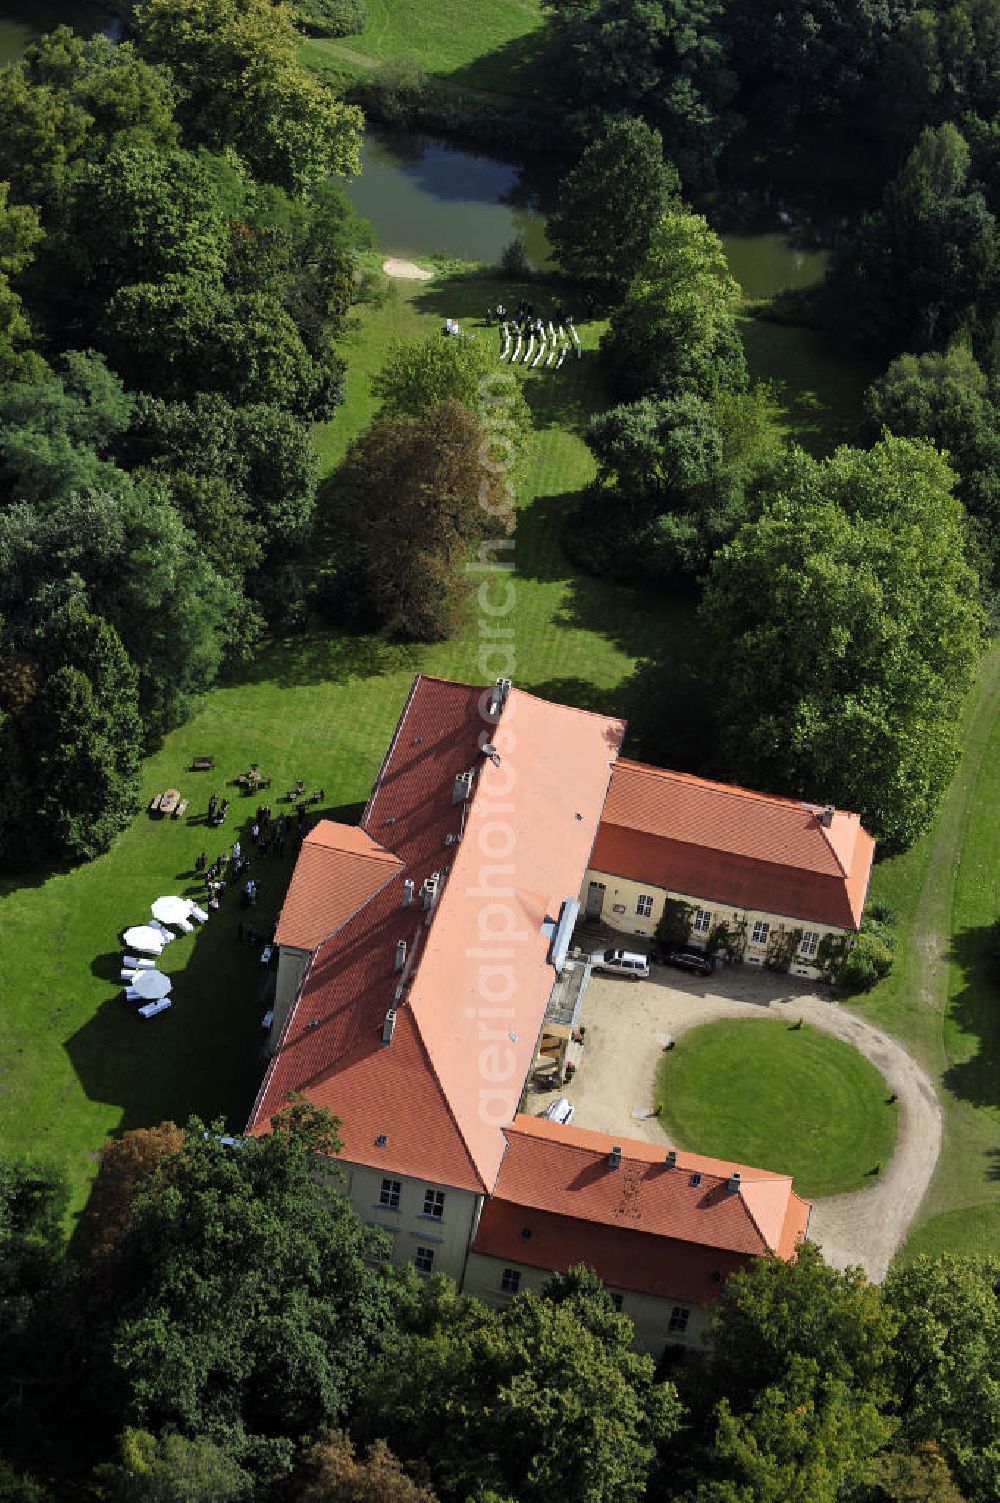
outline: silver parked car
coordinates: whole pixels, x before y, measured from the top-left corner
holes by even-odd
[[[650,969],[647,957],[640,953],[617,949],[609,949],[592,956],[592,968],[596,971],[601,971],[630,978],[635,981],[649,977]]]

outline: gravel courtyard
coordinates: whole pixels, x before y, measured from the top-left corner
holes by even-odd
[[[858,1019],[849,1008],[822,999],[812,987],[787,977],[736,966],[705,979],[654,966],[649,980],[638,983],[601,975],[592,976],[580,1021],[586,1028],[586,1043],[578,1072],[561,1093],[531,1093],[526,1109],[537,1114],[557,1094],[566,1094],[576,1107],[575,1125],[666,1145],[670,1142],[658,1119],[651,1115],[656,1071],[666,1039],[705,1023],[731,1018],[805,1018],[807,1022],[854,1046],[874,1064],[899,1100],[898,1133],[895,1154],[878,1180],[864,1190],[814,1201],[809,1234],[834,1266],[862,1265],[872,1279],[882,1279],[927,1189],[940,1149],[942,1113],[930,1078],[894,1039]]]

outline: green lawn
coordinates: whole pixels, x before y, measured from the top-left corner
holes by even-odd
[[[203,825],[208,795],[254,761],[273,776],[271,807],[297,777],[325,790],[324,813],[352,820],[357,818],[415,671],[481,681],[478,624],[471,616],[465,629],[447,644],[427,649],[344,635],[318,624],[307,634],[269,642],[251,662],[231,672],[144,768],[144,797],[176,785],[192,800],[185,823],[137,818],[105,857],[68,873],[39,873],[1,890],[3,922],[0,1070],[0,1148],[19,1154],[41,1153],[66,1165],[79,1206],[101,1142],[109,1134],[197,1111],[241,1127],[262,1073],[258,955],[236,940],[237,905],[233,895],[203,932],[177,940],[164,954],[164,967],[175,974],[176,1006],[147,1024],[132,1016],[117,984],[120,928],[148,917],[148,904],[159,894],[190,889],[193,860],[203,847],[211,859],[238,835],[257,801],[233,796],[233,815],[221,835]],[[668,639],[683,650],[691,638],[690,607],[578,576],[566,563],[559,538],[576,492],[592,475],[592,461],[579,433],[589,413],[605,401],[593,352],[555,372],[524,375],[539,434],[515,538],[514,678],[524,687],[591,708],[617,708],[636,658]],[[444,308],[460,317],[497,299],[498,285],[452,272],[431,283],[402,283],[398,299],[360,313],[346,352],[351,365],[346,408],[316,436],[325,468],[331,468],[373,413],[367,382],[392,336],[438,328]],[[261,921],[277,912],[292,863],[259,860]],[[192,756],[215,755],[217,774],[188,774]],[[599,330],[584,330],[585,344],[594,346]]]
[[[313,38],[304,45],[305,60],[330,64],[349,73],[363,73],[387,60],[403,56],[415,58],[436,80],[470,90],[515,98],[536,95],[543,80],[540,51],[544,25],[539,0],[477,0],[474,6],[466,0],[437,0],[431,5],[422,0],[368,0],[369,22],[362,33],[339,39]]]
[[[988,1247],[1000,1231],[1000,988],[991,977],[984,930],[1000,912],[997,854],[1000,849],[1000,648],[988,653],[964,721],[963,761],[932,831],[905,854],[875,865],[871,897],[891,903],[898,912],[901,944],[893,974],[856,1006],[867,1019],[898,1036],[935,1079],[944,1112],[944,1137],[938,1168],[902,1255],[945,1250],[976,1252]]]
[[[864,1187],[875,1164],[889,1161],[895,1139],[897,1109],[888,1104],[885,1083],[873,1065],[851,1047],[814,1028],[795,1028],[776,1021],[746,1019],[707,1024],[683,1035],[673,1051],[664,1055],[659,1066],[656,1099],[665,1125],[680,1146],[726,1160],[746,1163],[794,1175],[797,1191],[810,1199]]]

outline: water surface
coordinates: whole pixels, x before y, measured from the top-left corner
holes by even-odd
[[[108,12],[98,5],[89,4],[84,0],[5,0],[0,18],[0,64],[15,60],[21,56],[28,45],[40,35],[65,23],[82,35],[89,36],[114,24]]]

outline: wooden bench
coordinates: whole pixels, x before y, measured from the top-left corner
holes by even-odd
[[[208,771],[214,769],[215,761],[214,757],[198,757],[194,758],[191,767],[191,771],[195,772]]]
[[[186,813],[189,803],[189,799],[182,799],[173,811],[172,816],[173,819],[182,819]]]
[[[149,804],[149,813],[155,813],[160,812],[160,802],[163,795],[161,794],[154,795]]]

